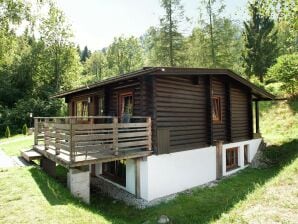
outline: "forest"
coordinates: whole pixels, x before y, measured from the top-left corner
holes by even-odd
[[[158,26],[149,28],[141,37],[129,36],[116,36],[111,44],[100,50],[91,52],[86,45],[81,49],[73,40],[74,36],[71,25],[63,12],[53,0],[36,0],[32,1],[12,0],[0,0],[0,136],[3,136],[8,128],[12,134],[21,132],[23,125],[32,126],[29,114],[36,116],[61,116],[66,114],[66,108],[63,101],[49,98],[53,94],[129,72],[147,66],[164,66],[226,68],[231,69],[245,78],[279,97],[296,97],[298,90],[298,7],[297,0],[249,0],[246,7],[248,19],[241,24],[225,14],[225,1],[215,0],[203,0],[197,1],[197,13],[196,24],[191,33],[186,35],[183,30],[189,19],[185,13],[184,7],[180,0],[160,0],[160,5],[164,13]]]

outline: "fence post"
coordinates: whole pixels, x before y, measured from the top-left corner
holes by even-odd
[[[73,126],[74,121],[71,118],[70,121],[70,135],[69,142],[70,146],[69,144],[70,148],[70,161],[73,162],[75,161],[75,143],[73,139],[73,138],[75,134],[75,130]]]
[[[38,145],[38,131],[39,133],[38,126],[38,118],[34,118],[34,145]]]
[[[115,117],[113,119],[113,145],[114,155],[118,155],[118,119],[119,118]]]
[[[148,127],[148,151],[151,151],[152,149],[152,131],[151,126],[152,124],[151,117],[147,117],[146,120]]]
[[[59,146],[60,142],[60,131],[56,129],[55,132],[55,144],[56,142],[55,149],[55,154],[58,155],[60,154],[60,150]]]
[[[44,142],[45,150],[48,150],[49,148],[49,142],[50,140],[48,134],[49,136],[49,124],[50,123],[46,122],[44,124]]]

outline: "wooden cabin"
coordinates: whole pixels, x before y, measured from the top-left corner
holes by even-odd
[[[259,133],[258,100],[273,100],[274,96],[227,69],[180,68],[168,67],[147,67],[140,70],[111,78],[86,86],[57,94],[53,98],[64,98],[68,105],[69,117],[57,118],[35,118],[35,149],[44,156],[44,168],[48,169],[53,164],[59,163],[70,169],[69,180],[76,180],[75,175],[85,173],[85,181],[88,185],[83,191],[78,183],[69,181],[71,192],[89,201],[89,174],[108,181],[148,201],[188,189],[217,179],[235,172],[247,166],[252,160],[262,140]]]

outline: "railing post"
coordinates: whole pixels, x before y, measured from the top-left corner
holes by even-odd
[[[34,145],[38,145],[38,131],[39,133],[38,124],[38,118],[34,118]]]
[[[48,134],[49,136],[49,123],[46,121],[45,120],[44,127],[44,142],[45,150],[48,150],[49,146],[49,139],[50,141]]]
[[[115,117],[113,119],[113,145],[114,155],[118,155],[118,119],[119,118]]]
[[[69,142],[70,146],[69,144],[70,150],[70,161],[73,162],[75,161],[75,142],[74,142],[73,138],[75,134],[75,130],[73,126],[73,122],[74,122],[71,118],[70,120],[70,135]]]
[[[56,129],[55,134],[55,144],[56,142],[55,149],[55,154],[58,155],[60,154],[60,150],[59,146],[60,142],[60,131]]]
[[[152,149],[152,131],[151,126],[152,124],[151,117],[147,117],[146,120],[148,127],[148,151],[151,151]]]

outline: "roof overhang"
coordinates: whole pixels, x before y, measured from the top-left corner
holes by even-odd
[[[218,69],[196,68],[188,68],[166,67],[144,67],[144,68],[133,72],[121,75],[101,81],[88,85],[68,91],[63,92],[55,94],[50,98],[60,98],[65,97],[72,94],[76,94],[87,90],[96,88],[117,82],[126,80],[140,76],[145,75],[205,75],[225,75],[238,82],[249,88],[254,96],[254,100],[274,100],[276,97],[265,90],[259,87],[240,76],[231,70],[227,69]]]

